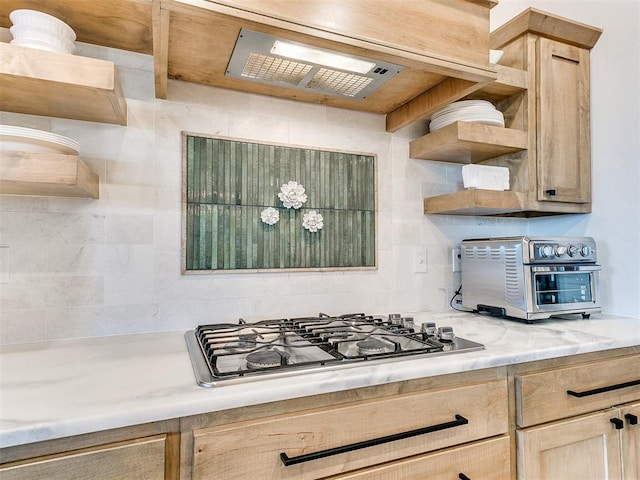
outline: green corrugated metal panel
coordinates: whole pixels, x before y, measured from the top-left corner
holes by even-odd
[[[185,265],[187,271],[264,269],[355,268],[375,266],[375,156],[245,142],[226,139],[185,135],[186,171]],[[292,180],[302,184],[308,197],[307,202],[298,210],[284,208],[278,197],[280,186]],[[317,232],[309,232],[302,225],[303,215],[314,209],[324,217],[324,228]],[[271,226],[261,222],[260,213],[267,207],[275,207],[281,216],[279,222]]]

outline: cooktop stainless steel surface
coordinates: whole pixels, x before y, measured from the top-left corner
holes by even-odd
[[[315,317],[267,320],[250,323],[241,320],[236,324],[215,324],[199,326],[185,334],[188,349],[198,384],[207,387],[231,383],[244,382],[259,378],[297,375],[320,369],[342,368],[364,362],[371,364],[391,361],[416,355],[427,356],[464,352],[483,349],[484,345],[455,336],[452,327],[438,327],[433,323],[425,323],[417,332],[412,318],[393,314],[386,317],[367,315],[361,313],[330,316],[322,313]]]

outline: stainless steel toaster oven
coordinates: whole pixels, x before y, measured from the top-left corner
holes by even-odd
[[[596,243],[591,237],[524,237],[516,237],[462,240],[461,245],[462,305],[477,312],[534,321],[564,314],[581,314],[586,318],[592,313],[600,312],[598,292],[598,272],[602,269],[597,263]]]

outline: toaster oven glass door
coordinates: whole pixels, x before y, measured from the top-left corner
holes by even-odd
[[[594,307],[597,299],[596,295],[597,273],[601,267],[593,265],[588,266],[580,265],[556,265],[558,266],[531,267],[533,293],[536,309],[540,311],[560,310],[565,307],[570,309],[588,307]]]

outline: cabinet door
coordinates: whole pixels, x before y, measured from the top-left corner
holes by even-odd
[[[640,418],[640,403],[636,403],[621,408],[621,414],[620,418],[624,421],[624,428],[620,431],[622,440],[623,476],[623,480],[636,480],[640,479],[640,424],[637,423]]]
[[[104,445],[7,464],[0,467],[0,479],[5,480],[25,480],[36,479],[59,480],[165,480],[165,447],[166,435],[158,435],[151,437]]]
[[[448,480],[462,478],[490,480],[510,480],[509,437],[502,437],[442,451],[437,453],[415,457],[348,474],[331,477],[331,480],[423,480],[427,478],[431,480]]]
[[[506,381],[498,380],[467,386],[396,395],[333,407],[317,409],[197,430],[193,431],[193,480],[223,479],[227,480],[266,479],[313,480],[380,464],[506,433],[507,429],[507,402]]]
[[[518,478],[524,480],[540,479],[555,480],[621,479],[621,456],[619,432],[611,422],[611,418],[617,418],[619,411],[609,410],[564,421],[528,428],[517,432],[518,456]]]
[[[589,51],[584,49],[543,38],[538,38],[538,82],[536,90],[538,107],[537,112],[537,120],[539,131],[537,149],[538,200],[577,203],[587,203],[591,202],[590,169],[590,127]]]

